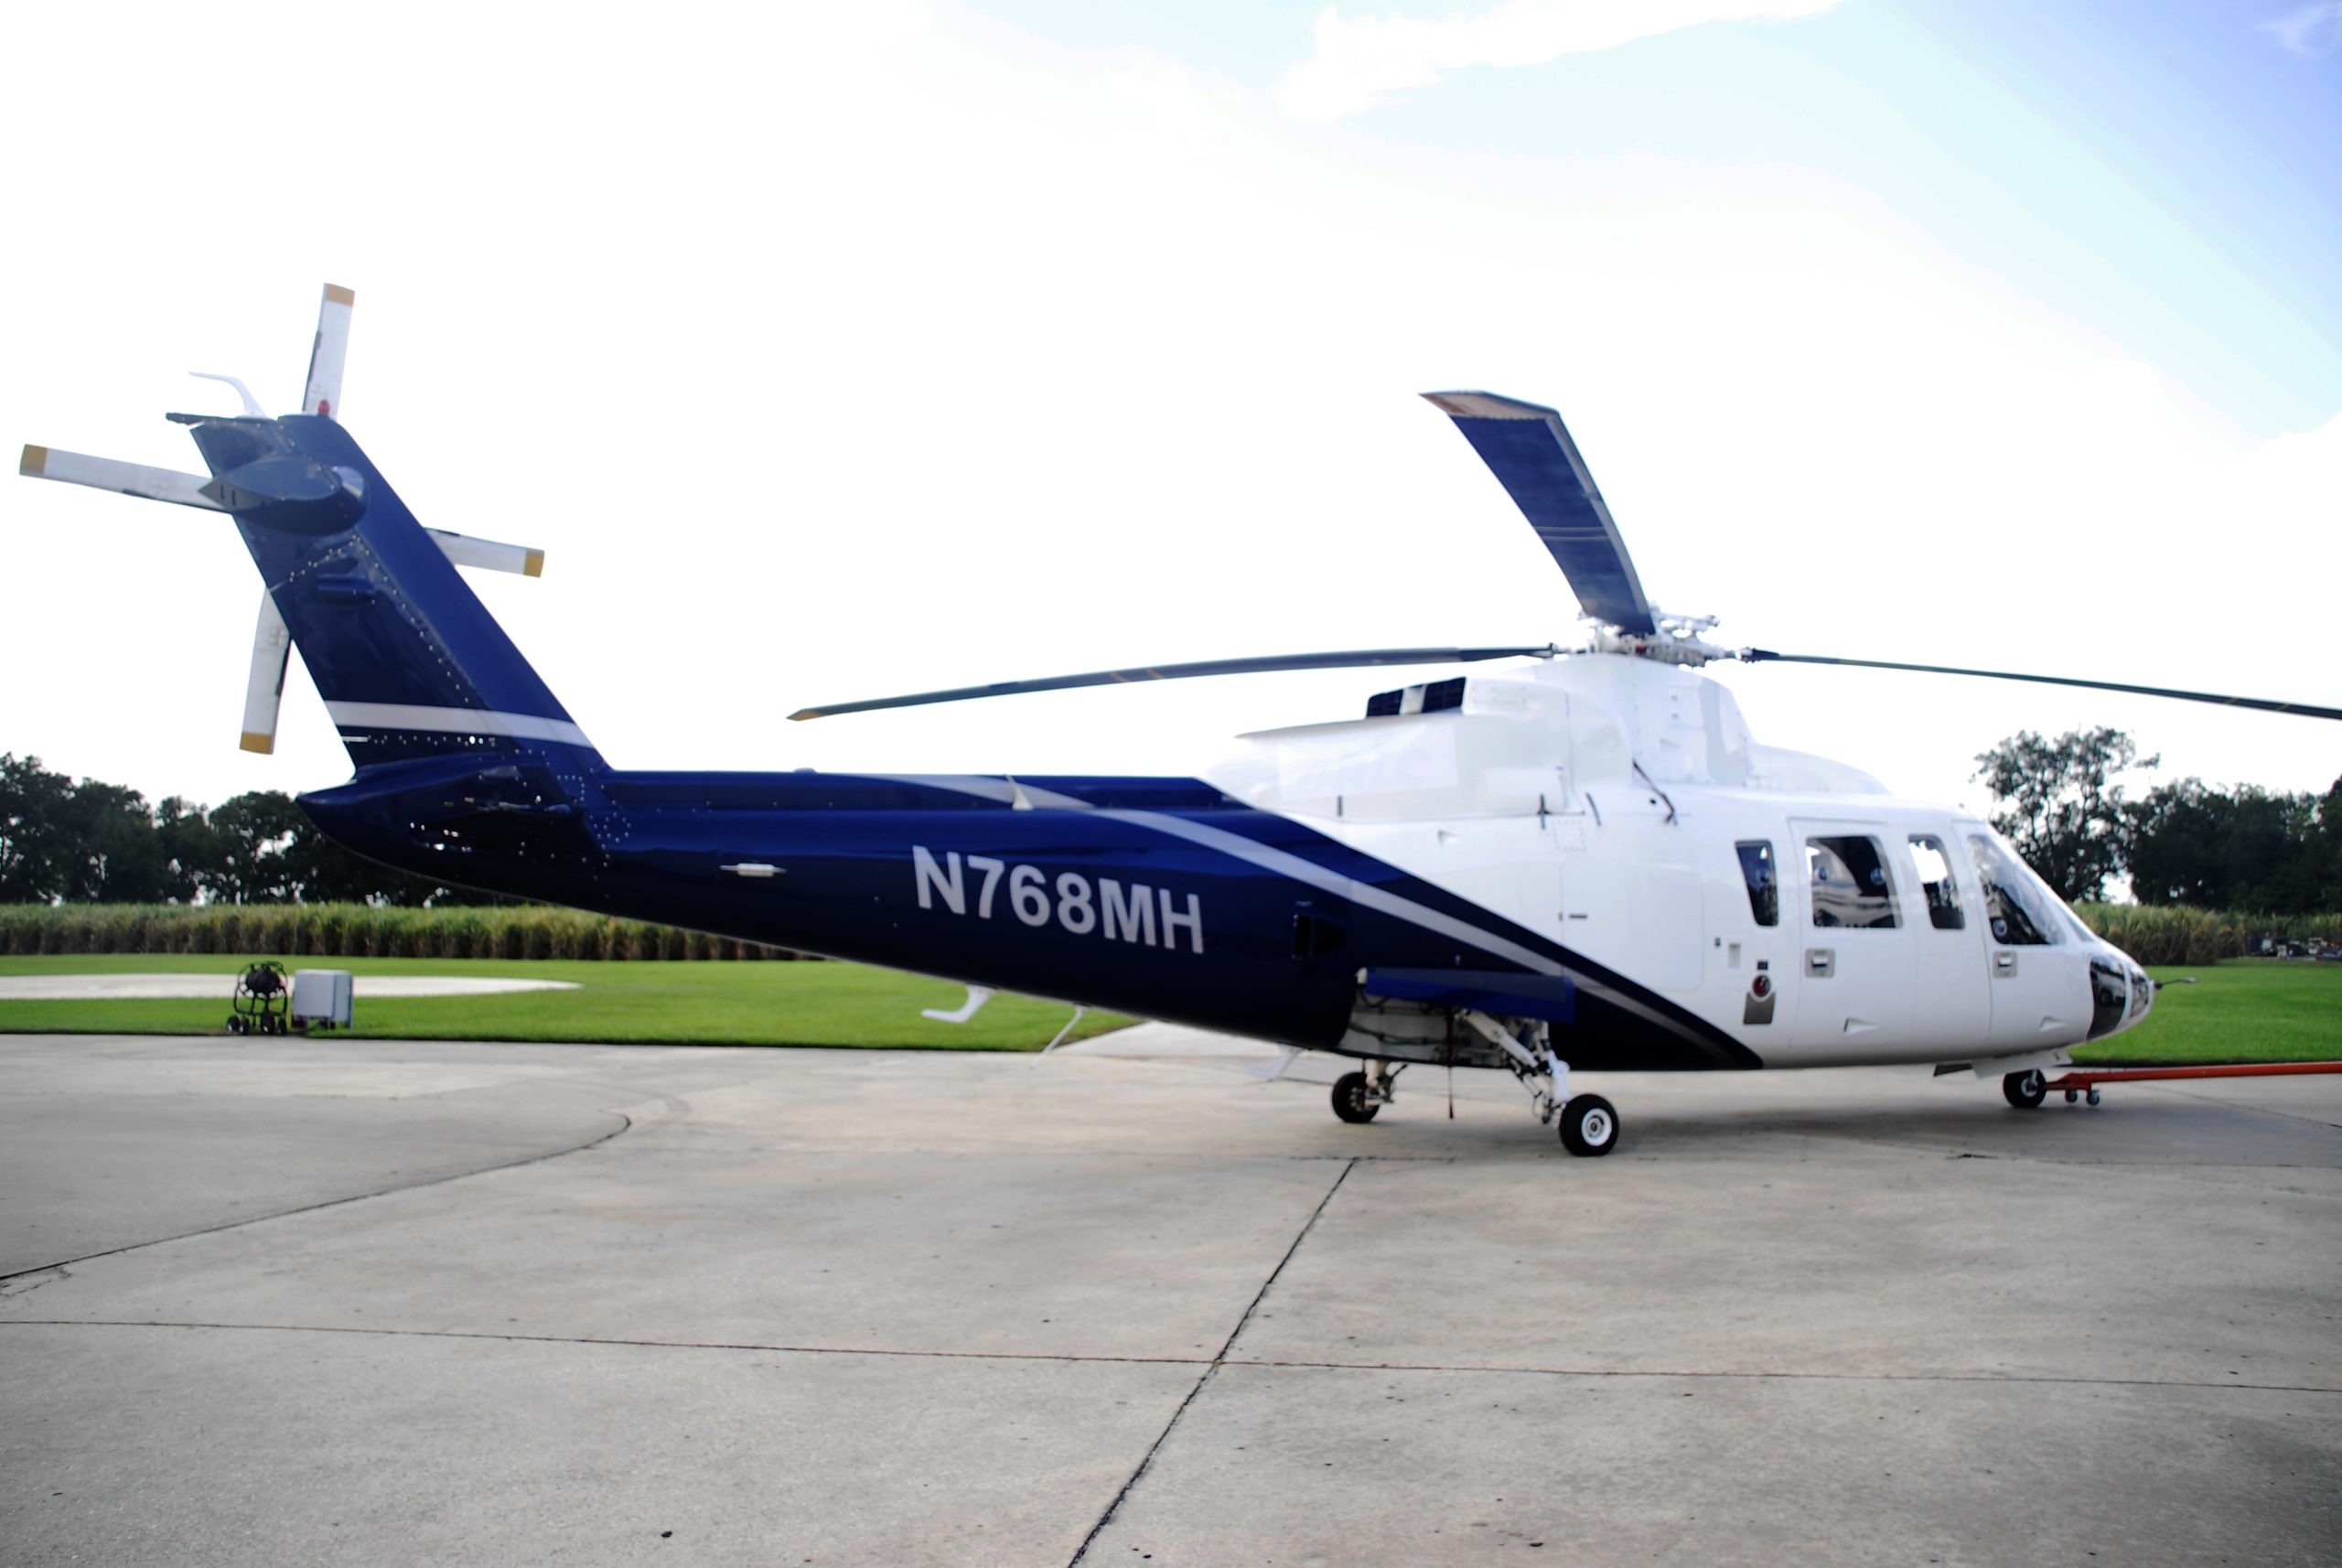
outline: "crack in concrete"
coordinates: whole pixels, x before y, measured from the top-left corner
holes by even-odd
[[[1069,1568],[1077,1568],[1137,1484],[1148,1473],[1157,1454],[1185,1413],[1226,1361],[1230,1351],[1254,1316],[1264,1299],[1359,1162],[1354,1158],[1346,1162],[1287,1249],[1260,1287],[1220,1348],[1183,1399],[1131,1475],[1089,1531],[1069,1563]]]
[[[295,1215],[306,1214],[539,1164],[596,1148],[632,1129],[635,1121],[623,1112],[614,1112],[620,1124],[580,1144],[533,1155],[520,1159],[424,1180],[398,1184],[375,1190],[198,1228],[182,1233],[139,1241],[49,1263],[0,1274],[0,1291],[11,1283],[27,1276],[187,1240],[228,1232]]]
[[[1224,1350],[1215,1357],[1020,1351],[962,1351],[749,1341],[683,1340],[605,1336],[156,1319],[0,1318],[0,1327],[136,1328],[189,1331],[303,1334],[650,1349],[1025,1363],[1185,1366],[1203,1369],[1205,1376],[1181,1406],[1183,1411],[1212,1371],[1227,1367],[1305,1371],[1402,1372],[1593,1379],[1926,1384],[1958,1383],[2035,1386],[2127,1387],[2342,1394],[2342,1387],[2168,1379],[1977,1372],[1910,1373],[1718,1369],[1692,1368],[1628,1369],[1591,1367],[1397,1362],[1236,1357]],[[1266,1295],[1265,1284],[1244,1316],[1247,1323]]]
[[[9,1275],[0,1279],[0,1306],[12,1306],[20,1303],[43,1285],[70,1278],[66,1265],[59,1264]]]
[[[2317,1114],[2307,1114],[2241,1100],[2227,1099],[2216,1094],[2177,1087],[2169,1080],[2151,1081],[2144,1083],[2114,1085],[2125,1089],[2151,1089],[2197,1103],[2253,1112],[2262,1115],[2315,1127],[2342,1129],[2342,1124],[2326,1121]]]
[[[2254,1171],[2336,1170],[2336,1165],[2290,1161],[2203,1160],[2176,1163],[2147,1157],[2066,1155],[2026,1148],[1963,1152],[1958,1143],[1948,1139],[1940,1143],[1859,1129],[1822,1129],[1776,1127],[1765,1130],[1775,1135],[1839,1144],[1851,1144],[1875,1150],[1906,1152],[1921,1156],[1938,1155],[1950,1159],[1967,1158],[2047,1165],[2073,1170],[2103,1169],[2117,1170],[2152,1169],[2182,1172],[2196,1170]],[[2264,1113],[2309,1127],[2331,1125],[2278,1112]],[[2199,1102],[2228,1107],[2236,1103],[2202,1096]],[[2050,1115],[2046,1106],[2033,1114]],[[1703,1125],[1688,1120],[1679,1125]]]

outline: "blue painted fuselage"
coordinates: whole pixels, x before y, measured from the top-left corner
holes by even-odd
[[[304,807],[339,842],[403,870],[504,893],[1305,1047],[1338,1047],[1366,969],[1514,970],[1489,948],[1513,946],[1643,1000],[1639,1012],[1583,995],[1571,1038],[1582,1065],[1684,1069],[1757,1065],[1741,1047],[1649,992],[1464,899],[1283,816],[1241,806],[1199,780],[1167,779],[638,773],[601,769],[557,746],[377,764],[345,786],[303,797]]]

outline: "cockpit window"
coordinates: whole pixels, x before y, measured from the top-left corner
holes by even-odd
[[[1759,927],[1773,927],[1778,924],[1778,892],[1773,847],[1768,841],[1739,841],[1735,846],[1743,872],[1754,920]]]
[[[1812,924],[1818,928],[1893,928],[1898,925],[1891,875],[1879,841],[1866,836],[1812,836],[1807,839],[1812,900]]]
[[[1932,834],[1912,834],[1909,843],[1932,927],[1938,929],[1956,930],[1964,929],[1964,917],[1950,863],[1941,839]]]
[[[1981,832],[1967,835],[1982,886],[1985,917],[1995,941],[2006,945],[2056,945],[2064,940],[2064,934],[2051,906],[2056,902],[2002,845]]]

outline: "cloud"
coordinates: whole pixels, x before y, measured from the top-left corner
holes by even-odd
[[[1370,109],[1399,91],[1429,84],[1450,71],[1476,65],[1517,66],[1538,64],[1565,54],[1592,52],[1707,22],[1748,19],[1781,20],[1827,11],[1842,0],[1511,0],[1482,14],[1426,18],[1394,16],[1347,17],[1331,5],[1320,15],[1315,27],[1316,53],[1279,80],[1274,93],[1285,113],[1301,120],[1333,121]],[[2342,8],[2342,0],[2323,0],[2309,9],[2331,15]]]
[[[2313,0],[2284,16],[2261,24],[2259,30],[2274,36],[2287,50],[2307,59],[2320,59],[2332,52],[2342,41],[2342,0]]]

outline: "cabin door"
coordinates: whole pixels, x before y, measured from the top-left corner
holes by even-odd
[[[1985,1039],[1991,1024],[1992,1002],[1985,953],[1986,924],[1976,884],[1964,874],[1969,854],[1949,822],[1941,827],[1907,828],[1896,841],[1908,856],[1911,877],[1902,904],[1912,932],[1915,968],[1912,1033],[1915,1044],[1934,1047],[1939,1061],[1963,1059]]]
[[[1906,918],[1900,834],[1877,822],[1803,819],[1790,822],[1794,881],[1784,892],[1796,898],[1802,932],[1794,1038],[1799,1061],[1810,1063],[1889,1059],[1913,1056],[1914,932]]]

